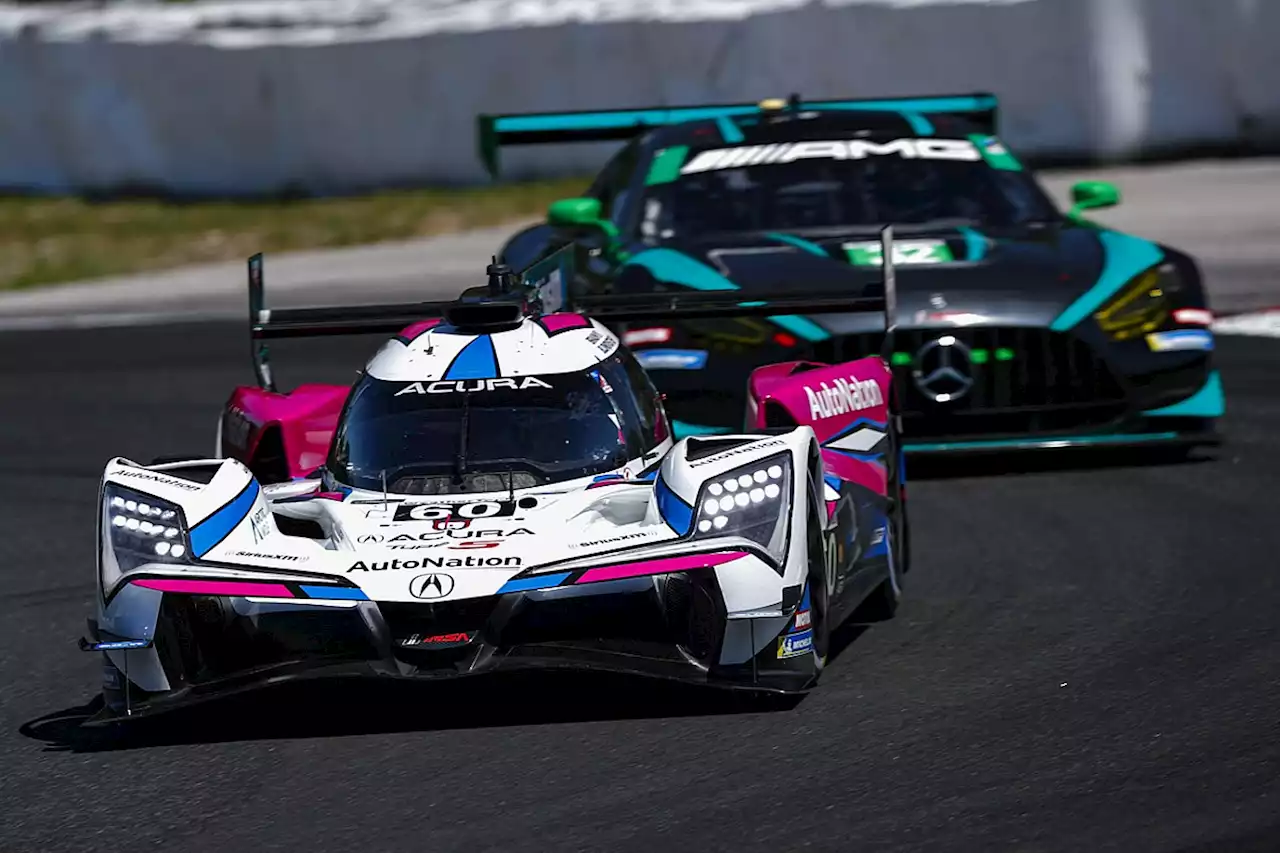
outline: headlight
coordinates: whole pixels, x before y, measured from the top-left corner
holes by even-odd
[[[728,536],[738,536],[760,544],[773,557],[779,566],[785,563],[792,483],[791,457],[789,453],[783,453],[729,471],[704,484],[699,494],[694,539]]]
[[[103,565],[104,583],[113,583],[122,574],[147,563],[190,563],[190,553],[187,527],[181,509],[173,504],[109,482],[104,488],[102,511],[102,532],[104,548]],[[116,566],[110,566],[112,556]]]
[[[1175,267],[1171,264],[1163,264],[1146,271],[1136,277],[1093,316],[1101,329],[1117,342],[1138,338],[1163,326],[1171,313],[1171,295],[1181,290],[1181,282]]]

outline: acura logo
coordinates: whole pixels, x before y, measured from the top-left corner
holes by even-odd
[[[416,576],[410,581],[409,588],[410,594],[416,598],[429,600],[443,598],[449,595],[454,587],[454,579],[448,574],[434,573]]]
[[[917,388],[926,396],[937,403],[958,400],[968,393],[974,382],[971,373],[971,361],[969,349],[952,335],[945,335],[922,346],[916,355],[913,377]]]

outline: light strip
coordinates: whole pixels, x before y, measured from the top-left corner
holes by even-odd
[[[214,595],[219,596],[249,596],[279,598],[294,598],[293,593],[283,584],[187,579],[161,578],[150,578],[131,581],[136,586],[168,593]]]

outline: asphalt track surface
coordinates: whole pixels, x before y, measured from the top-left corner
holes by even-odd
[[[995,475],[974,464],[939,467],[910,485],[915,566],[899,616],[846,640],[819,688],[792,711],[763,712],[693,690],[615,679],[560,677],[373,689],[360,684],[278,689],[184,713],[119,742],[88,739],[75,728],[98,690],[98,660],[74,647],[91,607],[96,486],[102,466],[115,453],[141,459],[210,449],[216,413],[233,384],[251,381],[245,329],[236,323],[0,335],[0,469],[6,486],[0,499],[0,852],[140,849],[334,851],[970,850],[1247,852],[1280,850],[1280,583],[1277,579],[1280,398],[1275,392],[1280,340],[1220,338],[1219,361],[1229,399],[1229,445],[1205,460],[1158,465],[1133,455],[1001,462]],[[375,342],[352,338],[338,343],[291,342],[275,347],[281,381],[348,379]]]

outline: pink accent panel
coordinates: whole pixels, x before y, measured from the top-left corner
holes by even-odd
[[[832,516],[833,517],[839,504],[839,501],[827,501],[828,516],[829,520]]]
[[[865,419],[882,424],[886,422],[891,389],[890,370],[882,358],[869,357],[837,365],[825,366],[788,376],[793,365],[773,365],[753,372],[748,389],[759,408],[756,415],[758,425],[763,425],[765,404],[771,402],[784,408],[799,424],[812,426],[820,442],[825,442],[859,419]]]
[[[565,330],[579,328],[588,328],[590,324],[586,317],[578,314],[563,313],[561,314],[550,314],[542,316],[540,320],[541,324],[551,334]]]
[[[400,332],[397,338],[407,344],[412,342],[418,337],[427,331],[437,326],[442,322],[441,318],[432,318],[412,324]]]
[[[320,467],[325,461],[342,407],[350,390],[349,386],[311,384],[301,386],[286,395],[246,386],[237,388],[228,402],[223,427],[224,440],[234,438],[229,415],[247,421],[250,427],[243,446],[227,446],[228,454],[248,464],[257,454],[260,441],[272,428],[280,430],[290,476],[303,477]]]
[[[748,552],[740,551],[731,551],[642,561],[590,569],[579,578],[576,583],[589,583],[691,570],[716,566],[746,556]]]
[[[655,442],[660,443],[666,440],[670,435],[670,429],[667,417],[665,413],[665,409],[661,409],[655,418],[654,433]]]
[[[823,449],[822,454],[823,463],[825,471],[838,477],[843,480],[855,483],[881,495],[887,494],[887,471],[884,465],[877,462],[857,459],[837,451]]]
[[[169,593],[197,594],[223,596],[244,596],[290,598],[295,597],[286,586],[279,584],[191,579],[143,579],[132,582],[137,586]]]

